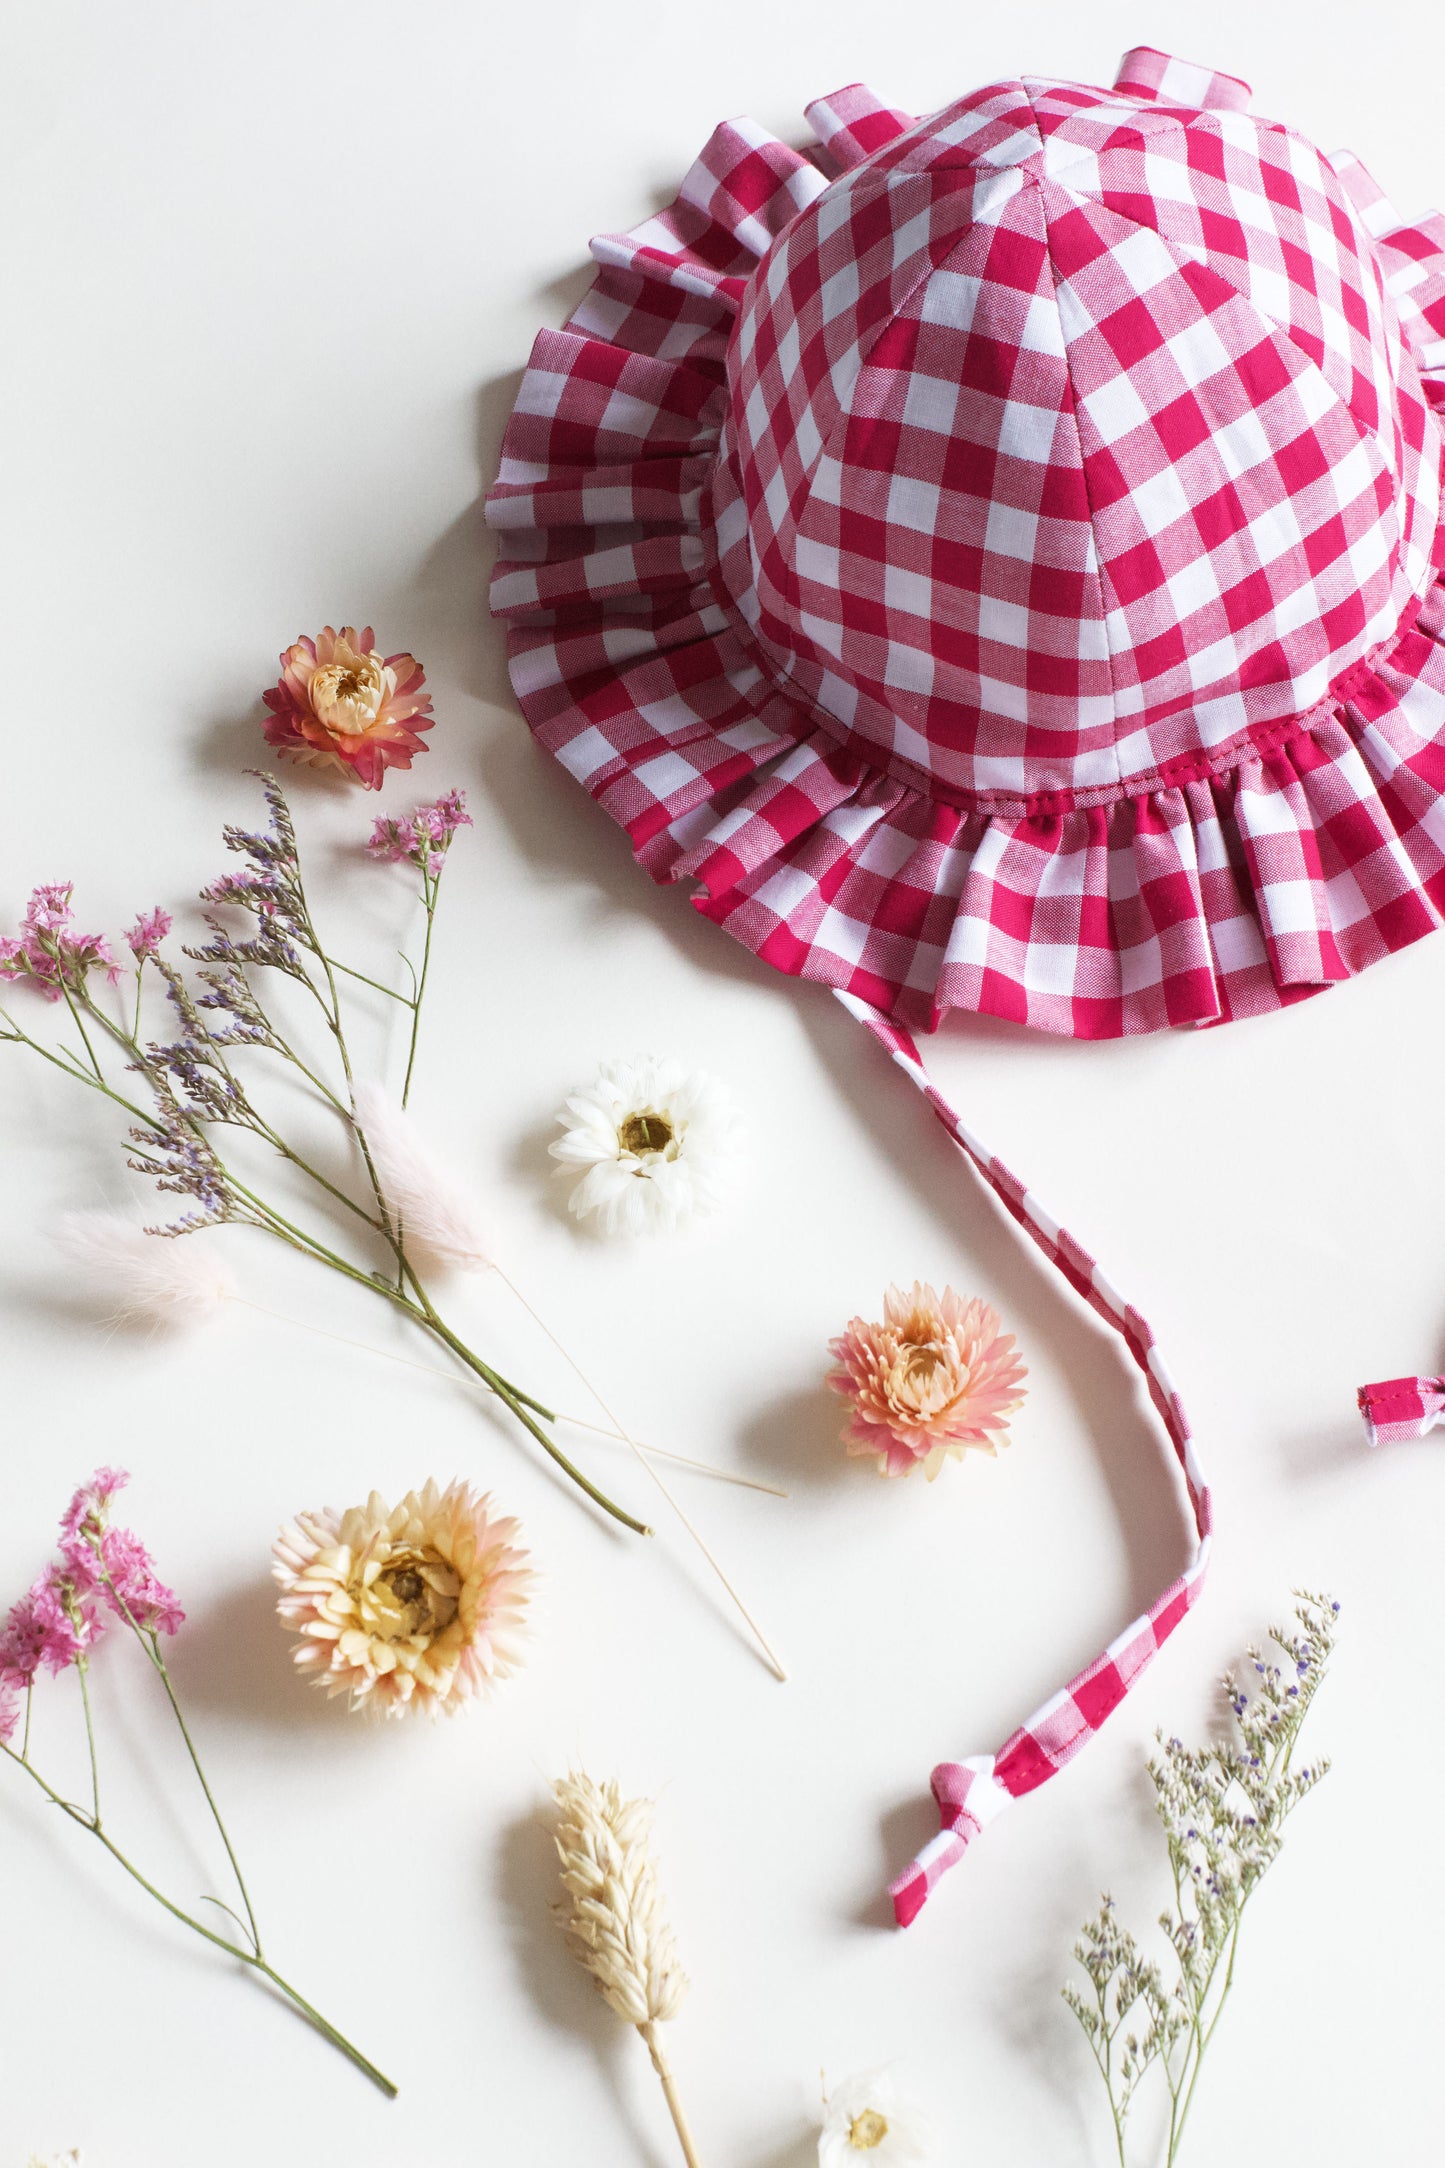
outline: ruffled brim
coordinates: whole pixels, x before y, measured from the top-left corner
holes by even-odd
[[[1237,765],[1105,806],[1069,806],[1055,813],[952,805],[869,763],[766,677],[715,586],[708,494],[723,422],[725,353],[746,283],[774,238],[835,177],[913,124],[857,85],[809,109],[819,148],[806,158],[747,121],[718,129],[669,210],[630,233],[593,242],[600,275],[565,328],[539,336],[508,430],[487,517],[503,538],[491,606],[508,624],[512,684],[532,731],[628,834],[638,861],[658,882],[690,881],[695,907],[782,971],[852,993],[905,1025],[932,1029],[947,1009],[967,1009],[1078,1037],[1100,1038],[1263,1013],[1346,978],[1445,923],[1445,581],[1436,580],[1409,623],[1302,726],[1244,754]],[[1431,401],[1445,410],[1445,220],[1402,224],[1352,157],[1334,164],[1372,234]]]

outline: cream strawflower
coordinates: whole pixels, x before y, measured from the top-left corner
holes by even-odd
[[[635,1234],[651,1227],[675,1228],[696,1212],[712,1211],[721,1198],[721,1181],[732,1146],[732,1111],[724,1090],[705,1075],[687,1072],[675,1060],[648,1057],[604,1064],[592,1086],[572,1093],[558,1119],[564,1133],[548,1149],[574,1181],[568,1204],[578,1219],[596,1217],[603,1231]]]
[[[818,2146],[819,2168],[917,2168],[931,2159],[932,2131],[927,2119],[901,2096],[892,2072],[885,2069],[848,2079],[825,2099],[825,2115]]]
[[[352,1707],[380,1716],[402,1716],[411,1708],[452,1713],[518,1666],[517,1643],[534,1577],[514,1519],[497,1517],[489,1499],[458,1480],[443,1491],[432,1481],[391,1509],[375,1491],[364,1507],[302,1514],[281,1529],[274,1546],[274,1576],[283,1591],[276,1608],[284,1624],[302,1636],[293,1657],[331,1695],[349,1693]]]

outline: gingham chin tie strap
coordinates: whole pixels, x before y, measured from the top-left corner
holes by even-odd
[[[1180,1464],[1199,1540],[1190,1564],[1145,1614],[1138,1618],[1062,1690],[1028,1718],[997,1753],[938,1764],[930,1782],[941,1814],[941,1830],[889,1888],[898,1925],[911,1923],[944,1873],[959,1860],[976,1835],[1009,1803],[1055,1775],[1101,1727],[1195,1601],[1202,1585],[1211,1540],[1212,1502],[1192,1445],[1189,1424],[1145,1319],[1118,1295],[1086,1251],[967,1129],[932,1085],[911,1035],[855,996],[838,991],[837,999],[870,1030],[924,1095],[940,1121],[1002,1203],[1089,1306],[1118,1333],[1147,1382],[1149,1394]]]
[[[1419,1439],[1445,1420],[1445,1378],[1437,1377],[1405,1377],[1364,1385],[1358,1389],[1357,1401],[1371,1447]]]

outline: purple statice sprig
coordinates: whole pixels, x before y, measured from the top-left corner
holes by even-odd
[[[178,1923],[265,1979],[387,2095],[396,2096],[393,2083],[275,1969],[265,1954],[257,1915],[236,1852],[175,1690],[162,1644],[182,1627],[186,1614],[138,1535],[112,1521],[112,1501],[130,1479],[124,1471],[104,1466],[76,1490],[60,1521],[58,1553],[10,1610],[0,1631],[0,1756],[29,1777],[47,1801],[88,1834]],[[236,1937],[222,1931],[158,1888],[118,1844],[102,1808],[101,1735],[88,1683],[94,1654],[102,1635],[116,1625],[131,1636],[160,1684],[233,1876],[241,1911],[217,1897],[205,1897],[237,1929]],[[31,1749],[31,1712],[37,1688],[45,1678],[55,1682],[74,1674],[88,1749],[90,1802],[69,1798],[39,1767]]]
[[[166,952],[171,920],[159,906],[139,915],[124,938],[135,964],[134,1016],[124,1020],[115,1010],[113,954],[101,936],[76,932],[68,882],[35,890],[16,935],[0,944],[0,979],[29,984],[67,1007],[81,1049],[36,1035],[0,1002],[0,1039],[25,1046],[59,1072],[101,1094],[127,1117],[128,1164],[181,1203],[172,1218],[146,1231],[174,1239],[237,1223],[257,1229],[389,1302],[461,1362],[597,1506],[638,1534],[649,1530],[601,1490],[556,1444],[552,1411],[489,1365],[448,1326],[431,1299],[403,1211],[380,1175],[362,1104],[342,981],[363,979],[410,1012],[407,1090],[414,1071],[441,876],[453,841],[469,820],[461,791],[449,791],[390,826],[386,847],[368,846],[373,859],[401,855],[418,873],[426,927],[419,968],[404,956],[412,991],[400,993],[340,960],[323,940],[308,900],[294,825],[280,784],[262,775],[267,821],[261,828],[227,827],[226,846],[242,863],[202,891],[210,940],[182,953],[197,968],[189,973]],[[301,1146],[265,1091],[267,1069],[246,1067],[257,1054],[280,1063],[339,1128],[352,1164],[333,1166]],[[313,1056],[279,1020],[264,991],[268,970],[304,987],[323,1017],[330,1050]],[[255,1146],[280,1159],[299,1180],[305,1203],[275,1202],[250,1163]],[[163,1036],[142,1033],[145,997],[163,992],[170,1020]],[[250,927],[235,930],[226,912],[246,912]]]
[[[1264,1649],[1252,1647],[1221,1683],[1234,1735],[1197,1750],[1162,1732],[1148,1768],[1173,1880],[1173,1902],[1159,1918],[1171,1978],[1120,1923],[1110,1896],[1083,1930],[1073,1954],[1088,1980],[1088,1992],[1068,1985],[1062,1993],[1085,2035],[1107,2092],[1120,2168],[1127,2168],[1127,2126],[1140,2084],[1152,2069],[1162,2074],[1169,2110],[1166,2168],[1175,2168],[1207,2048],[1233,1984],[1245,1906],[1279,1856],[1288,1819],[1329,1770],[1327,1760],[1298,1758],[1300,1734],[1335,1647],[1339,1604],[1327,1596],[1297,1590],[1293,1626],[1271,1628]]]

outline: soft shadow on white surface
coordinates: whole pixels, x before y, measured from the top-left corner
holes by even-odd
[[[672,2168],[672,2158],[638,2125],[631,2088],[623,2081],[628,2057],[647,2063],[646,2051],[636,2033],[610,2010],[588,1976],[569,1954],[555,1916],[559,1892],[558,1858],[553,1840],[555,1810],[540,1806],[512,1822],[501,1834],[496,1846],[497,1870],[513,1959],[524,1989],[551,2033],[574,2034],[593,2056],[604,2079],[620,2130],[630,2135],[639,2168]]]

